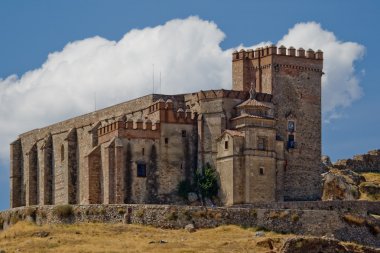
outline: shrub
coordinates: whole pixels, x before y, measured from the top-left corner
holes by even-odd
[[[42,210],[38,210],[37,213],[40,217],[45,219],[47,216],[46,212]]]
[[[178,215],[175,211],[171,211],[173,212],[170,212],[166,218],[168,219],[166,220],[169,220],[174,221],[178,219]]]
[[[117,209],[117,210],[120,215],[124,215],[126,212],[126,210],[125,209],[120,207],[120,208]]]
[[[25,217],[29,217],[28,216],[33,218],[34,220],[36,217],[36,209],[32,208],[33,207],[29,207],[25,209],[24,212]]]
[[[215,196],[217,196],[219,188],[217,178],[217,174],[215,170],[209,166],[205,166],[203,174],[199,171],[196,172],[195,176],[195,180],[197,184],[199,190],[202,196],[205,197],[211,198]]]
[[[73,209],[71,205],[59,205],[53,208],[53,214],[59,218],[68,218],[74,214]]]
[[[185,210],[182,214],[184,216],[187,221],[193,220],[192,219],[191,212],[189,210]]]
[[[219,212],[215,213],[214,214],[214,219],[217,220],[221,220],[223,218],[223,214]]]
[[[10,223],[12,224],[16,224],[20,219],[18,215],[16,214],[14,215],[12,215],[10,219]]]
[[[4,224],[4,220],[1,216],[0,218],[0,230],[2,230],[4,225],[2,224]]]
[[[98,211],[98,214],[103,215],[105,215],[107,212],[105,207],[103,206],[102,205]]]
[[[207,218],[207,210],[199,210],[194,212],[193,212],[192,216],[194,217],[201,218]]]
[[[257,218],[257,211],[254,209],[250,209],[249,212],[250,216],[254,218]]]
[[[300,218],[298,214],[293,214],[291,217],[292,222],[297,222],[299,219]]]
[[[267,216],[271,219],[275,219],[280,217],[280,214],[275,211],[270,211],[269,215]]]
[[[136,215],[138,218],[142,218],[144,215],[144,210],[138,210],[137,212],[136,210]]]

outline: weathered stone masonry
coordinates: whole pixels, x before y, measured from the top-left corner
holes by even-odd
[[[220,198],[225,205],[252,203],[258,201],[305,200],[319,200],[321,192],[320,177],[321,127],[321,79],[323,63],[323,53],[318,51],[288,48],[271,46],[247,51],[234,52],[232,59],[232,90],[213,90],[177,95],[149,95],[22,134],[11,145],[11,206],[62,204],[177,203],[176,189],[179,182],[186,179],[191,180],[195,169],[209,165],[217,170],[221,189]]]

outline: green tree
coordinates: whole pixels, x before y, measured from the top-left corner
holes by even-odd
[[[203,171],[203,174],[199,169],[196,173],[195,178],[195,182],[197,183],[197,187],[200,194],[204,197],[210,198],[214,196],[217,196],[219,187],[218,184],[216,171],[210,166],[206,166]]]

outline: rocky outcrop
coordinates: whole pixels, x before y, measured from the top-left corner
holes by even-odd
[[[359,183],[365,182],[365,178],[357,173],[350,170],[345,170],[331,169],[331,170],[323,174],[323,181],[324,185],[323,190],[322,200],[354,200],[360,198]]]
[[[286,240],[283,246],[280,251],[282,253],[303,253],[307,252],[310,253],[321,253],[319,252],[328,253],[360,253],[364,252],[371,253],[380,252],[379,250],[373,249],[368,247],[364,247],[355,245],[343,245],[340,241],[333,239],[313,237],[297,237],[295,238],[291,238]]]
[[[373,200],[380,200],[380,185],[372,182],[364,182],[359,185],[359,189],[361,193],[366,195],[368,197]]]
[[[334,168],[341,169],[348,169],[357,172],[380,172],[380,150],[373,150],[371,151],[370,151],[366,154],[356,155],[351,159],[345,159],[339,160],[335,163],[333,165]]]
[[[322,155],[321,160],[322,164],[326,167],[331,167],[332,165],[332,163],[330,157],[326,155]]]

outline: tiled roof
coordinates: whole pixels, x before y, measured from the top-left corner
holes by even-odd
[[[249,99],[236,106],[237,107],[262,107],[269,108],[269,109],[274,107],[272,103],[268,102],[265,102],[259,101],[255,99]]]

